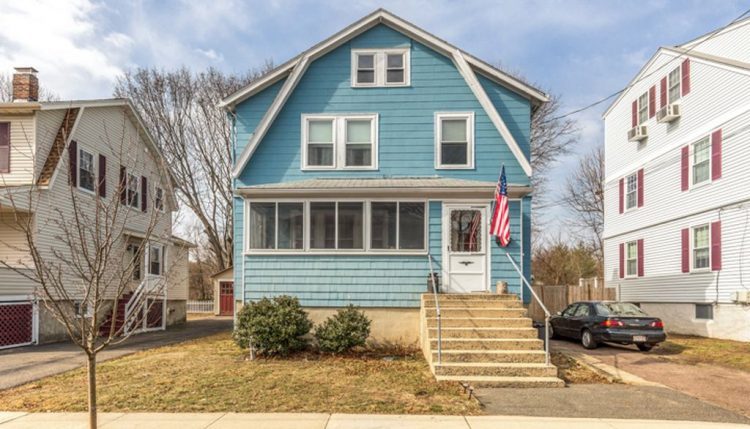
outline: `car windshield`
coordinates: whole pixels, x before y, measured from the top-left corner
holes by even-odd
[[[595,306],[598,314],[602,316],[646,316],[646,314],[637,306],[631,303],[597,303]]]

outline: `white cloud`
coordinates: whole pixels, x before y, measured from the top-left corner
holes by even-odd
[[[215,62],[220,62],[224,60],[223,54],[219,53],[213,49],[203,50],[205,49],[196,48],[195,51],[199,54],[204,56],[208,59]]]

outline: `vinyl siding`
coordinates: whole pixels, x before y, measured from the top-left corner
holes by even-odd
[[[34,141],[35,143],[35,120],[33,115],[0,115],[0,122],[10,122],[10,173],[0,174],[0,186],[9,186],[29,184],[32,182],[35,153]]]
[[[30,215],[21,213],[15,214],[11,212],[0,212],[0,260],[9,265],[18,268],[28,267],[32,263],[29,252],[25,234],[18,224],[20,222],[28,222]],[[10,268],[0,264],[0,302],[3,296],[14,295],[29,295],[33,293],[35,285],[32,281]]]
[[[748,63],[750,63],[750,50],[747,49],[750,44],[750,21],[746,21],[738,26],[727,29],[725,32],[713,36],[709,39],[697,42],[699,45],[695,46],[696,51],[703,52],[708,54],[730,58]],[[689,49],[695,45],[695,43],[683,45],[684,48]]]

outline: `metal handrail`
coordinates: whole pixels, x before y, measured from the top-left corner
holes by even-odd
[[[438,364],[442,364],[442,351],[441,312],[439,302],[437,295],[438,286],[437,281],[433,267],[432,257],[428,252],[427,256],[430,270],[429,275],[432,283],[433,295],[435,303],[436,313],[437,326],[438,342]]]
[[[544,333],[545,339],[544,338],[545,350],[545,359],[546,365],[550,365],[549,338],[549,321],[551,314],[541,300],[529,283],[518,266],[509,253],[506,253],[506,256],[520,276],[523,282],[529,289],[532,295],[537,301],[545,314],[545,329]],[[521,297],[523,297],[523,284],[521,290]]]

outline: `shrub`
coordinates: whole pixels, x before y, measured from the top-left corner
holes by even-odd
[[[335,353],[341,353],[350,350],[356,346],[363,346],[370,333],[370,326],[371,322],[362,311],[351,305],[348,308],[339,310],[335,315],[330,317],[317,327],[314,334],[317,340],[321,351]]]
[[[268,355],[287,355],[292,352],[303,349],[307,343],[302,337],[310,332],[312,325],[306,312],[302,310],[297,297],[285,296],[279,296],[272,299],[265,298],[259,301],[245,305],[239,313],[236,328],[233,337],[238,346],[244,349],[248,348],[251,342],[257,352]]]

